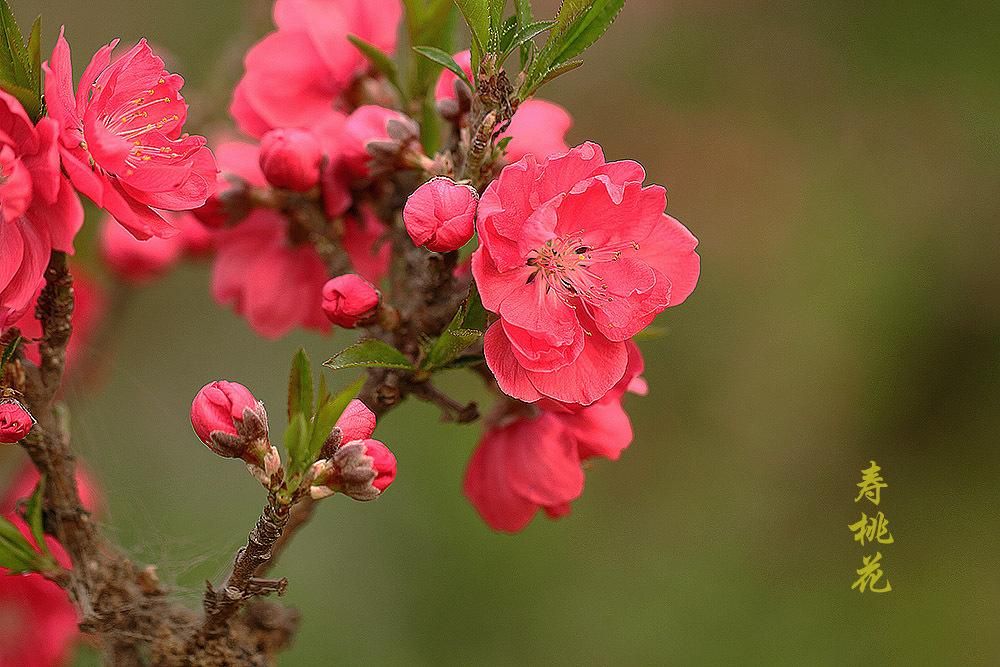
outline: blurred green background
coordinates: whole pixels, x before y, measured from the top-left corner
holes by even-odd
[[[595,464],[571,517],[554,523],[541,518],[517,537],[492,534],[461,495],[459,482],[479,427],[439,424],[427,405],[409,404],[382,420],[377,434],[397,452],[401,472],[390,493],[374,504],[328,501],[278,566],[291,582],[285,601],[303,610],[302,631],[281,664],[996,664],[1000,662],[998,540],[1000,249],[1000,3],[765,2],[749,0],[631,1],[607,37],[587,55],[587,66],[543,91],[576,116],[571,141],[596,140],[611,158],[635,158],[672,193],[669,210],[701,238],[702,281],[690,301],[660,317],[668,336],[644,343],[651,395],[629,400],[637,437],[620,462]],[[114,338],[101,342],[112,362],[103,388],[73,393],[74,440],[105,489],[107,527],[139,560],[158,563],[164,577],[197,606],[205,579],[219,578],[258,513],[264,494],[239,465],[214,457],[195,439],[188,422],[189,399],[209,379],[243,381],[280,416],[288,360],[300,344],[319,360],[350,340],[301,335],[268,344],[210,301],[207,266],[190,266],[128,297]],[[22,22],[44,13],[48,50],[58,24],[66,23],[78,71],[101,42],[146,36],[173,55],[196,113],[224,118],[224,102],[241,69],[233,54],[269,27],[266,2],[151,0],[14,1]],[[846,527],[860,516],[854,487],[870,458],[878,461],[889,484],[881,502],[896,543],[881,548],[892,593],[860,595],[850,589],[863,552]],[[486,398],[459,375],[448,386]],[[6,450],[0,465],[11,471],[20,459]]]

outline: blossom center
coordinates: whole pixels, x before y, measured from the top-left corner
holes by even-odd
[[[169,93],[157,97],[158,92],[156,88],[150,88],[122,104],[118,108],[103,116],[102,120],[109,131],[131,143],[132,147],[125,160],[127,166],[134,170],[143,163],[153,160],[170,161],[185,156],[176,152],[170,144],[165,145],[162,137],[150,136],[150,133],[159,133],[167,126],[178,121],[180,115],[171,112],[176,101]],[[162,86],[167,82],[161,77],[157,85]],[[95,85],[95,97],[100,87]]]
[[[586,305],[599,305],[613,301],[608,285],[603,277],[591,267],[598,264],[619,261],[626,249],[638,250],[639,246],[634,240],[598,248],[587,244],[581,232],[548,240],[540,247],[530,252],[525,264],[535,269],[526,282],[531,283],[540,278],[545,281],[546,291],[554,291],[561,300],[568,303],[571,299],[578,298]]]

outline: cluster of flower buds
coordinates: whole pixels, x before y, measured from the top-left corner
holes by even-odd
[[[198,437],[215,453],[226,458],[238,458],[244,461],[252,475],[269,489],[275,482],[274,476],[281,470],[280,454],[268,439],[268,419],[263,403],[257,400],[246,387],[238,383],[221,380],[210,383],[201,389],[192,402],[191,423]]]
[[[376,422],[375,415],[360,401],[355,399],[348,406],[338,421],[324,445],[320,460],[313,464],[309,472],[311,498],[320,499],[340,492],[356,500],[368,501],[376,498],[395,480],[397,464],[395,457],[384,443],[371,438]]]

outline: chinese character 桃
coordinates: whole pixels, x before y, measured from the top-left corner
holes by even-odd
[[[852,590],[856,588],[862,593],[867,590],[877,593],[884,593],[892,590],[890,582],[886,580],[884,585],[880,588],[875,587],[884,575],[880,562],[882,556],[880,552],[876,552],[875,556],[863,556],[863,567],[855,571],[860,576],[851,586]]]
[[[880,501],[880,490],[888,486],[879,473],[881,469],[873,459],[867,469],[862,470],[862,481],[857,484],[860,490],[858,495],[855,499],[856,503],[863,497],[867,499],[877,506]]]
[[[860,521],[848,526],[851,531],[855,534],[854,539],[859,542],[862,546],[866,543],[877,542],[881,544],[890,544],[894,542],[892,535],[888,530],[888,520],[880,510],[876,515],[869,517],[862,511]]]

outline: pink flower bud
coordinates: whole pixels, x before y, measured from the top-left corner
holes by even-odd
[[[26,437],[36,422],[30,413],[15,399],[0,400],[0,443],[15,443]]]
[[[375,316],[380,302],[380,294],[372,284],[355,274],[347,274],[329,280],[323,287],[323,309],[328,319],[336,325],[346,328],[354,328]]]
[[[221,380],[210,383],[200,390],[193,401],[191,411],[191,422],[196,433],[203,443],[221,455],[234,456],[230,453],[218,451],[212,433],[220,432],[234,437],[238,435],[238,425],[242,424],[246,410],[255,411],[258,406],[258,401],[246,387],[238,383]]]
[[[446,252],[456,250],[464,245],[472,238],[479,195],[471,186],[458,184],[446,177],[437,177],[421,185],[408,199],[403,211],[403,217],[407,232],[415,244],[436,252]]]
[[[395,480],[397,463],[394,455],[382,442],[372,439],[350,441],[340,446],[332,457],[315,463],[310,470],[311,480],[310,495],[317,500],[338,492],[357,500],[368,501],[376,498]]]
[[[183,249],[184,242],[181,236],[177,235],[167,238],[152,238],[145,240],[138,240],[114,219],[109,217],[104,221],[100,231],[99,243],[102,257],[111,270],[123,280],[135,284],[147,283],[167,273],[180,259]]]
[[[318,184],[320,177],[320,167],[323,155],[322,149],[316,136],[310,131],[299,129],[275,129],[262,136],[260,147],[260,166],[268,182],[277,187],[302,192],[306,191]]]
[[[365,454],[373,459],[373,467],[376,473],[376,477],[372,484],[380,493],[390,486],[396,477],[397,467],[397,459],[384,443],[373,439],[363,440],[365,447]]]

